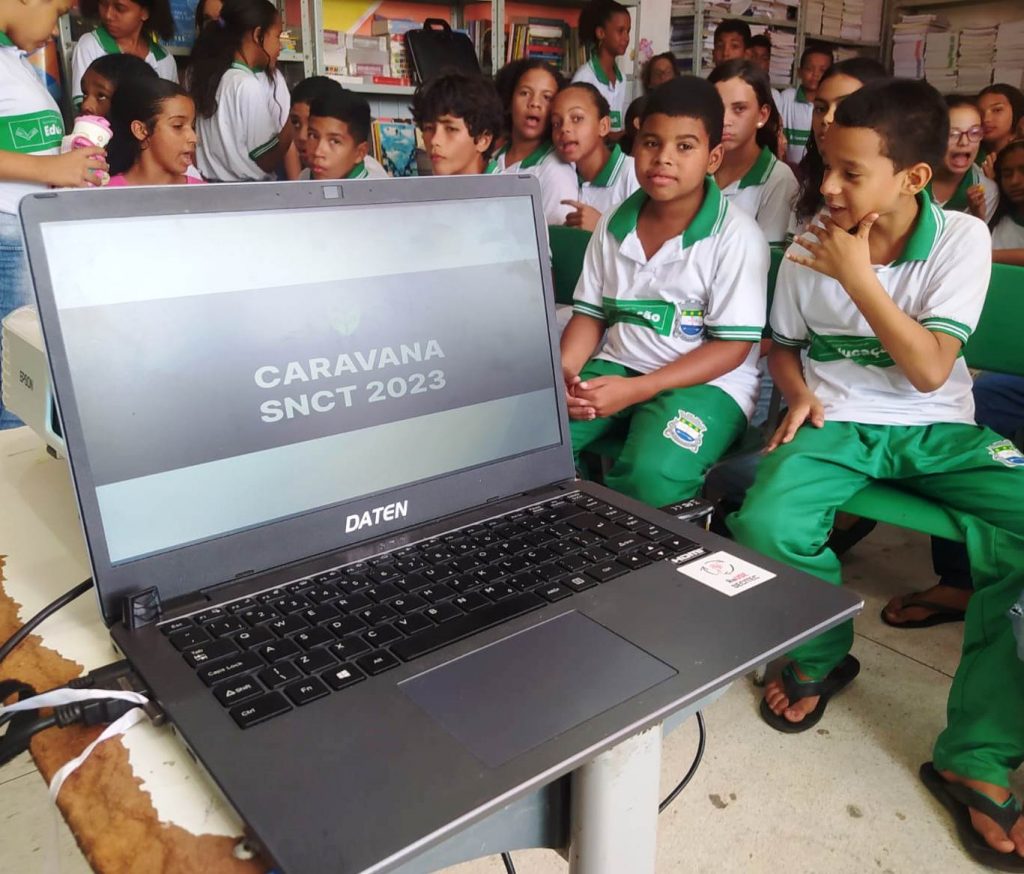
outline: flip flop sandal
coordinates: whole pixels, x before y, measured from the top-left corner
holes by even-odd
[[[818,705],[799,722],[793,722],[787,719],[784,714],[775,714],[765,700],[761,700],[760,713],[765,722],[780,732],[789,733],[800,733],[808,730],[818,724],[823,716],[829,700],[848,685],[860,672],[860,662],[849,653],[822,681],[802,681],[797,677],[792,662],[784,668],[780,677],[787,696],[791,704],[804,698],[820,695]]]
[[[895,622],[887,618],[885,607],[879,615],[883,622],[891,627],[902,629],[927,628],[947,623],[964,621],[965,611],[957,608],[918,598],[912,595],[904,599],[901,609],[916,607],[932,611],[931,615],[919,620],[910,620],[903,622]]]
[[[993,869],[1006,872],[1024,872],[1024,859],[1014,852],[1004,853],[990,847],[973,825],[968,807],[991,818],[1008,834],[1021,815],[1021,804],[1012,794],[1002,806],[988,796],[972,788],[947,781],[935,768],[932,762],[925,762],[918,772],[925,785],[942,805],[952,814],[963,847],[974,860]]]

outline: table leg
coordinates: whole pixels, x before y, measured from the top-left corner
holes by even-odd
[[[569,874],[653,874],[655,868],[662,732],[660,723],[619,744],[573,772],[571,784],[571,828],[569,852]]]

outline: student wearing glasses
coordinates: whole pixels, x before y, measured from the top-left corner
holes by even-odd
[[[933,177],[929,186],[932,199],[946,210],[972,214],[988,223],[995,213],[999,200],[999,189],[995,181],[989,178],[975,162],[983,137],[982,117],[976,101],[969,97],[952,95],[946,97],[950,124],[949,142],[943,164],[933,168]]]

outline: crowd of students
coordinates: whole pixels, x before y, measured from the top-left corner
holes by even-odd
[[[592,0],[579,19],[592,58],[569,81],[541,60],[514,60],[494,77],[445,72],[417,89],[410,108],[435,175],[531,172],[539,180],[546,221],[593,232],[561,349],[574,453],[613,437],[620,446],[605,477],[610,486],[657,506],[699,493],[708,472],[744,432],[765,392],[765,363],[788,411],[749,470],[752,484],[727,525],[737,540],[837,585],[840,561],[828,544],[838,506],[872,479],[894,480],[949,507],[965,533],[966,551],[945,562],[961,569],[959,581],[889,603],[886,621],[906,628],[966,617],[964,656],[951,693],[947,726],[923,775],[935,792],[969,813],[978,839],[967,847],[979,860],[1001,863],[1024,854],[1024,826],[1008,788],[1008,774],[1024,761],[1024,673],[1007,613],[1024,591],[1024,455],[1007,439],[1024,425],[1024,381],[1009,376],[972,380],[960,353],[980,318],[993,260],[1024,266],[1024,94],[996,83],[975,96],[942,97],[926,83],[890,79],[878,62],[857,58],[836,63],[825,46],[809,46],[798,61],[799,86],[778,93],[769,81],[770,39],[752,38],[745,22],[723,21],[714,35],[714,69],[706,81],[681,74],[672,54],[655,55],[642,69],[644,95],[631,102],[617,59],[629,49],[630,11],[613,0]],[[166,0],[98,0],[101,27],[76,45],[72,88],[79,111],[110,120],[111,146],[58,153],[63,126],[58,108],[22,57],[49,38],[61,0],[0,0],[0,117],[31,120],[38,137],[27,143],[0,136],[0,315],[30,298],[16,216],[20,196],[41,188],[97,185],[108,172],[111,186],[296,179],[363,179],[387,175],[369,154],[370,108],[365,98],[322,76],[303,80],[289,94],[278,69],[282,20],[270,0],[204,0],[196,10],[197,39],[181,83],[159,40],[170,35]],[[819,722],[830,698],[857,676],[849,622],[794,650],[781,677],[767,687],[761,716],[781,732],[803,731]],[[769,245],[793,242],[780,269],[765,341]]]

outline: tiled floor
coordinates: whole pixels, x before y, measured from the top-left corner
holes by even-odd
[[[761,723],[756,710],[760,692],[748,681],[738,682],[706,712],[708,735],[706,760],[690,786],[660,819],[658,872],[830,874],[948,874],[988,870],[973,864],[960,849],[947,817],[916,779],[917,767],[930,757],[931,744],[944,722],[945,699],[959,653],[961,624],[916,631],[897,631],[879,622],[878,611],[891,594],[925,587],[933,582],[927,539],[901,530],[880,528],[848,555],[846,581],[864,596],[868,606],[858,619],[855,652],[864,666],[859,680],[831,705],[821,727],[805,735],[780,735]],[[24,757],[0,770],[0,872],[82,874],[88,870],[64,824],[53,821],[42,780]],[[665,739],[662,781],[666,792],[687,769],[694,753],[696,730],[691,723]],[[568,866],[553,851],[516,851],[514,858],[519,874],[557,874]],[[504,874],[497,857],[456,866],[447,874]]]

